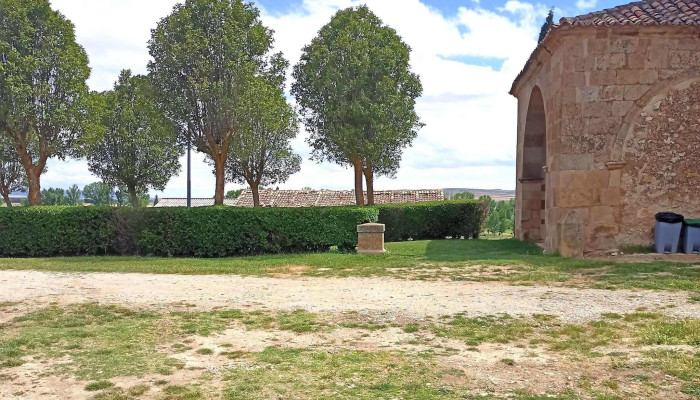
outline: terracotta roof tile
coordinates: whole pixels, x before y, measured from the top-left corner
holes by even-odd
[[[158,208],[169,207],[186,207],[187,203],[187,198],[162,198],[154,207]],[[214,198],[192,198],[191,203],[192,207],[199,207],[214,206]],[[233,205],[235,199],[224,199],[224,205],[231,206]]]
[[[685,25],[696,26],[700,25],[700,1],[676,0],[644,0],[571,18],[561,18],[559,25],[584,26],[643,25]]]
[[[644,0],[574,17],[563,17],[558,24],[554,25],[547,35],[548,38],[560,28],[565,27],[602,27],[635,25],[640,26],[686,26],[693,27],[700,26],[700,0]],[[514,81],[510,91],[513,95],[517,83],[525,74],[528,69],[534,62],[539,51],[543,47],[541,42],[534,50],[523,68]]]
[[[353,190],[342,191],[322,190],[260,190],[259,194],[261,205],[265,207],[301,207],[324,206],[343,206],[355,204],[355,195]],[[375,191],[375,204],[410,203],[436,201],[441,201],[445,198],[443,189],[433,189],[429,190],[409,190]],[[252,193],[248,188],[236,199],[224,199],[224,206],[253,207]],[[163,198],[153,207],[186,207],[186,198]],[[213,198],[192,198],[192,207],[200,207],[213,206],[214,202]]]
[[[344,191],[316,190],[307,191],[301,190],[260,190],[260,204],[265,207],[300,207],[323,206],[342,206],[355,204],[355,195],[353,190]],[[444,200],[444,192],[440,189],[432,190],[409,190],[375,191],[375,204],[410,203]],[[238,197],[233,205],[241,207],[253,207],[253,202],[251,190],[246,190]]]

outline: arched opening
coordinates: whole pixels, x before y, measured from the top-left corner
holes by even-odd
[[[544,241],[546,234],[545,222],[546,198],[545,168],[546,164],[546,122],[543,96],[539,88],[535,86],[530,97],[526,119],[523,141],[522,166],[520,180],[522,188],[520,232],[523,240],[534,242]]]
[[[697,139],[700,132],[700,76],[678,82],[645,98],[646,105],[636,111],[630,127],[623,132],[619,159],[625,161],[620,186],[622,198],[622,213],[620,221],[620,231],[617,237],[618,242],[627,245],[649,245],[653,240],[653,227],[655,214],[662,211],[672,211],[693,218],[700,215],[700,199],[697,186],[700,175],[698,164],[700,157],[700,144]]]

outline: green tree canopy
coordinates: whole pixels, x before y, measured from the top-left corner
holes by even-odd
[[[65,191],[66,200],[66,204],[72,206],[82,205],[81,196],[81,191],[77,185],[73,184],[70,188]]]
[[[53,156],[62,159],[75,153],[86,119],[88,90],[86,81],[90,73],[86,51],[75,41],[74,26],[62,14],[51,9],[49,0],[0,0],[0,53],[4,54],[7,62],[0,64],[0,133],[9,138],[14,144],[27,176],[30,205],[41,204],[40,178],[45,169],[47,160]]]
[[[272,48],[272,31],[262,25],[257,8],[251,3],[245,3],[241,0],[187,0],[182,4],[176,5],[170,15],[162,19],[152,33],[149,48],[153,61],[149,63],[149,70],[170,119],[181,128],[180,137],[183,142],[192,144],[199,151],[205,153],[213,164],[216,178],[215,205],[224,204],[225,166],[231,146],[238,139],[239,103],[245,92],[247,83],[262,72],[267,65],[268,54]]]
[[[419,77],[411,72],[409,63],[410,49],[393,29],[387,26],[365,6],[340,10],[308,45],[304,47],[300,61],[294,68],[292,91],[301,110],[303,123],[310,134],[308,141],[313,150],[313,158],[319,161],[329,161],[354,168],[356,201],[363,205],[363,174],[367,181],[368,203],[373,204],[373,175],[393,176],[399,166],[403,149],[411,144],[422,124],[415,111],[415,100],[423,93]]]
[[[147,207],[150,202],[150,195],[147,190],[143,189],[137,191],[136,195],[137,200],[137,204],[134,204],[134,201],[128,188],[124,186],[119,186],[114,192],[114,196],[115,204],[120,207],[128,206],[137,207]]]
[[[41,193],[42,195],[42,205],[50,206],[53,205],[67,205],[67,199],[65,194],[65,190],[61,188],[49,188],[47,189],[43,189]]]
[[[11,208],[12,204],[9,196],[11,192],[26,190],[26,175],[23,167],[20,161],[13,142],[6,137],[0,134],[0,192],[6,205]]]
[[[230,190],[226,192],[225,198],[228,199],[235,199],[239,197],[243,191],[243,189],[237,189],[235,190]]]
[[[86,203],[87,203],[99,206],[108,206],[113,203],[114,195],[114,191],[112,185],[102,182],[97,182],[86,185],[83,190],[83,195]]]
[[[552,7],[549,11],[544,24],[542,26],[539,35],[538,39],[538,43],[541,43],[545,38],[551,29],[554,24],[554,7]]]
[[[514,226],[514,200],[506,201],[496,201],[488,196],[482,196],[478,200],[487,202],[489,205],[489,214],[485,223],[486,229],[489,233],[502,235],[509,230],[512,230]]]
[[[163,190],[172,176],[180,170],[179,158],[182,152],[177,140],[177,130],[174,125],[158,108],[153,87],[146,76],[133,76],[129,70],[123,70],[112,91],[94,95],[102,98],[97,101],[101,106],[100,119],[103,129],[98,130],[89,138],[87,146],[87,158],[90,171],[105,182],[115,186],[123,186],[133,207],[143,205],[142,194],[150,189]]]
[[[475,195],[472,193],[467,191],[463,191],[463,192],[456,193],[453,198],[456,199],[467,200],[471,200],[475,199]]]
[[[285,182],[290,175],[300,170],[301,158],[292,152],[290,141],[296,137],[298,130],[295,112],[284,97],[284,78],[287,62],[280,55],[272,58],[273,67],[269,69],[275,72],[262,77],[256,77],[250,82],[249,87],[241,101],[240,108],[242,117],[239,124],[239,138],[231,147],[231,153],[226,165],[227,180],[241,184],[247,183],[251,189],[255,208],[260,206],[259,189],[261,185],[266,186]]]

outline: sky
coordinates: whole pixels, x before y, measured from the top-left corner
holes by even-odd
[[[374,189],[422,189],[456,187],[491,189],[515,189],[516,131],[517,101],[507,93],[514,79],[535,47],[539,30],[552,4],[514,0],[298,0],[261,0],[254,3],[261,11],[262,23],[274,30],[275,51],[281,51],[293,66],[298,60],[302,49],[338,9],[365,4],[387,24],[394,28],[411,48],[411,67],[420,77],[425,91],[415,106],[424,125],[411,147],[405,150],[396,179],[378,178]],[[144,74],[150,57],[147,48],[151,30],[180,0],[52,0],[52,5],[75,24],[77,39],[89,54],[91,73],[88,83],[92,90],[110,90],[122,69]],[[351,189],[353,185],[352,171],[329,163],[319,163],[309,160],[310,148],[305,142],[307,134],[302,128],[292,144],[295,151],[304,158],[301,170],[279,188]],[[81,186],[100,180],[90,173],[85,160],[50,160],[41,187],[67,187],[75,183]],[[203,154],[193,152],[192,173],[193,197],[212,197],[214,192],[214,175]],[[616,5],[608,0],[566,0],[555,4],[556,21],[562,16],[573,16]],[[184,197],[186,193],[185,158],[180,174],[172,178],[164,192],[151,192],[162,197]],[[226,189],[237,189],[241,186],[228,183]]]

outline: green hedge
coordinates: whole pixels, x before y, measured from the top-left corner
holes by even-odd
[[[380,222],[386,225],[385,241],[391,241],[455,238],[477,238],[488,211],[485,204],[469,200],[380,206],[374,207],[250,208],[217,207],[195,208],[153,208],[145,209],[94,207],[68,207],[58,206],[23,208],[0,208],[0,257],[32,257],[117,254],[192,257],[219,257],[243,255],[326,251],[333,245],[345,250],[354,248],[357,242],[356,225],[366,222]]]
[[[113,225],[108,210],[95,207],[67,207],[50,206],[46,207],[23,208],[25,207],[0,208],[0,231],[2,235],[0,242],[0,256],[41,256],[91,254],[103,254],[108,251],[113,231]]]
[[[335,245],[344,250],[352,248],[357,244],[356,225],[365,222],[376,222],[378,212],[376,208],[340,207],[316,208],[266,208],[250,209],[227,207],[187,208],[156,208],[144,209],[89,207],[54,207],[0,208],[0,231],[3,237],[0,241],[0,256],[11,257],[63,256],[104,254],[213,257],[275,253],[324,251]]]
[[[379,222],[386,225],[385,241],[390,242],[402,241],[409,239],[417,240],[455,238],[478,238],[488,212],[488,204],[474,200],[456,200],[424,203],[383,205],[378,206],[379,214]]]

